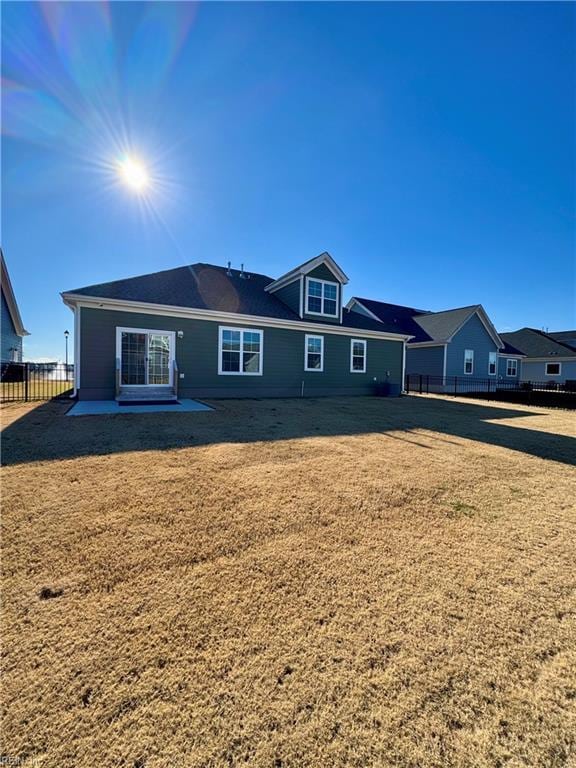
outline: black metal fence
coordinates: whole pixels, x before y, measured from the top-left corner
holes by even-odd
[[[474,378],[467,376],[435,376],[424,374],[407,374],[405,383],[407,393],[454,395],[538,405],[546,407],[576,408],[576,381],[568,381],[564,383],[505,380],[493,378]]]
[[[2,362],[0,366],[0,402],[9,402],[47,400],[61,398],[69,398],[72,393],[74,384],[74,372],[72,364],[67,365],[59,363],[28,363]]]

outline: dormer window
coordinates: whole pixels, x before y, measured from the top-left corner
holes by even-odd
[[[306,278],[306,313],[334,317],[338,317],[338,283],[329,281],[312,278]]]

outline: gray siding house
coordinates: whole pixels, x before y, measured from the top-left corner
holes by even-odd
[[[506,342],[521,350],[525,356],[522,361],[521,376],[521,381],[546,382],[563,384],[567,381],[576,381],[576,348],[542,331],[530,328],[524,328],[517,331],[501,334],[502,339]]]
[[[342,307],[342,289],[349,280],[327,252],[277,278],[203,263],[63,292],[62,298],[75,314],[75,389],[80,399],[173,399],[179,397],[252,397],[358,395],[371,394],[381,384],[399,393],[403,381],[404,347],[411,335]]]
[[[389,327],[395,327],[400,332],[412,335],[406,346],[406,374],[424,374],[441,380],[445,384],[447,377],[459,376],[480,379],[519,379],[522,353],[501,339],[482,306],[476,305],[439,312],[433,312],[361,298],[355,297],[346,304],[350,310],[384,323]]]
[[[9,276],[3,253],[0,250],[0,266],[1,272],[0,276],[1,298],[0,333],[1,338],[0,353],[0,362],[21,362],[23,355],[23,337],[30,334],[24,328],[19,310]]]

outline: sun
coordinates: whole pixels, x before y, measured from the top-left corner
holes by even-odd
[[[137,193],[142,193],[150,186],[150,178],[147,170],[143,163],[134,157],[125,157],[119,164],[118,168],[121,180],[124,184]]]

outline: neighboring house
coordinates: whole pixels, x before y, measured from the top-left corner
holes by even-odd
[[[563,383],[576,380],[576,349],[567,344],[557,340],[550,335],[538,330],[529,328],[524,328],[517,331],[508,333],[502,333],[501,338],[523,352],[525,356],[522,362],[522,368],[521,377],[522,381],[546,382]]]
[[[30,334],[24,328],[19,310],[9,276],[3,253],[0,251],[1,272],[0,276],[1,292],[1,316],[0,320],[1,338],[0,362],[21,362],[23,353],[23,337]]]
[[[406,373],[440,377],[443,383],[447,377],[459,376],[483,379],[518,378],[522,352],[504,344],[482,306],[477,305],[438,312],[432,312],[363,298],[353,297],[346,306],[352,311],[381,322],[398,331],[412,336],[406,346]],[[514,358],[516,364],[510,364],[507,374],[507,360]]]
[[[236,397],[356,395],[372,393],[377,384],[389,383],[399,393],[403,380],[404,346],[410,335],[396,327],[342,308],[342,288],[349,280],[329,254],[323,253],[276,279],[262,275],[202,263],[64,292],[63,300],[75,312],[75,384],[80,399],[127,399],[153,396],[169,399],[178,395],[184,397]]]
[[[522,367],[522,363],[524,359],[524,355],[517,349],[506,341],[501,334],[499,334],[502,341],[503,345],[498,354],[498,378],[507,382],[517,382],[521,380]]]
[[[565,331],[550,332],[546,334],[551,337],[555,340],[573,347],[576,348],[576,330],[569,330]]]

